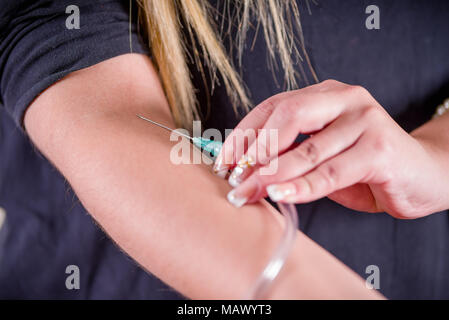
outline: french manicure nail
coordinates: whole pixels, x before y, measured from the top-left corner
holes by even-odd
[[[229,170],[230,166],[228,165],[224,165],[223,162],[223,158],[221,157],[219,158],[218,158],[213,167],[213,173],[219,177],[223,179],[225,178]]]
[[[243,175],[245,171],[249,168],[253,167],[255,164],[255,162],[252,157],[244,155],[239,161],[229,177],[228,181],[231,186],[236,187],[243,181]]]
[[[241,177],[244,171],[244,169],[238,166],[232,172],[228,180],[229,184],[233,187],[237,187],[242,182],[242,178]]]
[[[275,202],[282,200],[291,195],[293,195],[297,193],[297,191],[296,186],[292,183],[286,183],[284,184],[274,184],[267,186],[266,190],[271,200]]]
[[[234,207],[239,208],[243,206],[247,201],[248,199],[245,197],[240,196],[236,195],[236,189],[232,190],[227,194],[227,198],[228,200]]]

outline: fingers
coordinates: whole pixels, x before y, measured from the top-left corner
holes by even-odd
[[[262,140],[264,137],[259,137],[248,148],[247,157],[255,159],[257,163],[266,164],[268,160],[276,156],[281,153],[290,146],[300,133],[305,134],[320,131],[336,119],[346,111],[352,108],[358,101],[354,101],[353,87],[334,81],[326,81],[319,84],[295,91],[293,93],[278,100],[273,112],[267,120],[262,129],[263,131],[277,130],[279,138],[278,143],[278,148],[262,149],[267,144]]]
[[[326,129],[304,141],[297,147],[283,154],[278,158],[272,159],[268,165],[258,168],[248,179],[256,180],[261,189],[265,189],[269,185],[278,182],[286,181],[300,176],[310,171],[325,161],[344,151],[353,145],[363,133],[364,127],[362,123],[357,121],[358,117],[357,114],[348,114],[332,122]],[[245,179],[245,173],[241,176]]]
[[[281,141],[280,149],[285,150],[295,139],[303,125],[304,133],[318,130],[324,127],[328,122],[332,121],[345,106],[344,102],[337,93],[342,91],[349,86],[336,81],[325,81],[319,84],[310,86],[299,90],[282,93],[274,96],[266,100],[252,110],[239,124],[227,138],[217,159],[214,168],[214,172],[220,176],[224,176],[230,168],[234,166],[247,150],[247,146],[253,145],[259,133],[259,129],[284,129],[279,134]],[[307,129],[310,126],[316,129]],[[271,153],[277,153],[277,150]],[[309,124],[308,120],[312,120]]]
[[[270,113],[257,122],[258,133],[248,140],[249,144],[246,153],[240,142],[233,146],[234,150],[229,150],[236,165],[229,179],[230,184],[236,188],[230,193],[230,201],[236,203],[240,206],[247,202],[252,202],[266,196],[267,191],[274,201],[295,202],[305,202],[315,200],[358,183],[363,183],[367,176],[373,174],[376,154],[368,146],[376,141],[379,131],[376,124],[386,115],[380,111],[380,106],[365,89],[333,81],[326,81],[319,84],[277,96],[277,99],[270,100]],[[312,135],[309,139],[292,149],[291,147],[300,133]],[[247,119],[244,126],[253,124],[254,119]],[[240,144],[238,152],[234,148]],[[367,138],[363,136],[371,136],[371,140]]]
[[[369,149],[360,144],[356,144],[355,146],[335,157],[323,163],[310,172],[301,177],[293,179],[287,182],[268,186],[267,189],[268,194],[273,201],[278,201],[292,203],[301,203],[313,201],[324,197],[332,193],[360,182],[365,182],[370,176],[373,170],[369,165],[372,155]]]
[[[280,94],[279,96],[275,96],[263,102],[249,113],[243,119],[226,139],[223,145],[220,153],[217,158],[213,169],[214,173],[223,178],[225,177],[228,170],[236,164],[237,160],[241,158],[246,151],[248,146],[254,142],[256,138],[258,128],[262,128],[266,121],[272,113],[279,97],[285,94]]]
[[[375,156],[372,148],[367,147],[363,142],[363,136],[358,139],[356,143],[343,152],[321,163],[305,174],[297,176],[288,180],[284,181],[277,180],[277,184],[270,184],[264,188],[268,180],[262,180],[261,176],[253,175],[246,180],[233,191],[233,197],[238,200],[240,205],[258,200],[268,194],[274,202],[301,203],[313,201],[321,198],[357,183],[366,181],[370,178],[374,168],[370,165],[372,160]]]
[[[338,117],[344,109],[343,107],[336,107],[330,106],[319,96],[303,98],[301,103],[301,98],[295,97],[287,99],[281,102],[274,111],[263,127],[256,140],[248,148],[247,157],[254,159],[259,164],[265,164],[272,158],[282,152],[292,144],[300,133],[305,134],[314,131],[320,130]],[[267,138],[275,132],[278,136],[277,146],[270,145]],[[261,131],[265,133],[265,136],[261,135]],[[311,106],[306,109],[306,105]]]
[[[332,82],[326,82],[297,91],[278,100],[276,105],[272,113],[258,134],[255,140],[250,144],[246,153],[237,163],[237,167],[234,170],[229,179],[229,183],[233,186],[237,185],[243,180],[243,176],[247,174],[247,169],[258,165],[264,165],[274,158],[285,151],[295,140],[299,133],[308,133],[320,131],[327,126],[346,113],[358,114],[354,107],[359,103],[364,103],[362,98],[354,99],[359,95],[353,94],[356,92],[362,92],[352,86],[345,85],[340,83]],[[351,129],[352,124],[348,125]]]

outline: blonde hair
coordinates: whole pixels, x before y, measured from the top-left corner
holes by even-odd
[[[238,104],[245,112],[249,110],[251,103],[239,74],[234,67],[223,45],[223,37],[230,32],[232,25],[238,28],[236,43],[239,64],[241,68],[241,60],[248,30],[251,25],[251,19],[255,18],[257,32],[262,27],[269,54],[270,67],[274,70],[279,60],[284,72],[284,80],[287,90],[297,88],[297,72],[294,65],[305,58],[316,81],[316,76],[311,65],[304,46],[299,12],[296,1],[287,0],[224,0],[223,8],[230,10],[229,1],[232,1],[235,9],[234,13],[226,12],[229,19],[229,29],[219,33],[212,17],[213,9],[207,0],[137,0],[140,10],[140,17],[145,27],[153,60],[157,68],[176,124],[190,130],[193,122],[201,117],[188,63],[188,58],[195,63],[205,81],[206,77],[202,65],[203,60],[208,68],[213,87],[220,77],[236,113]],[[189,56],[188,45],[193,56]],[[295,37],[295,28],[299,37]],[[225,17],[226,13],[218,13]],[[302,67],[299,68],[304,75]],[[183,26],[187,32],[183,32]]]

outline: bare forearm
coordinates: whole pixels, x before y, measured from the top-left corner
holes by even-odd
[[[199,298],[241,298],[251,286],[280,239],[282,228],[278,215],[261,203],[237,210],[226,202],[225,195],[229,189],[226,183],[212,176],[207,167],[200,165],[174,165],[169,161],[170,145],[167,134],[138,119],[136,113],[149,114],[157,121],[172,124],[168,108],[151,66],[141,58],[126,58],[121,57],[75,74],[55,85],[36,100],[26,115],[26,128],[39,149],[53,162],[69,181],[84,205],[105,230],[126,252],[143,266],[188,297]],[[286,265],[271,293],[271,298],[366,298],[377,297],[375,292],[366,289],[361,279],[321,248],[299,232],[299,237]],[[122,75],[131,73],[132,77]]]
[[[449,112],[433,120],[426,123],[412,132],[411,135],[419,138],[425,140],[431,141],[434,146],[440,149],[442,153],[449,154]],[[446,164],[449,165],[449,159]]]
[[[435,181],[433,192],[442,194],[440,195],[441,203],[437,205],[439,210],[444,210],[449,209],[449,200],[447,196],[447,191],[449,187],[449,114],[445,114],[437,118],[426,123],[412,132],[411,135],[419,141],[420,141],[423,146],[428,149],[433,158],[432,159],[440,173],[439,176],[439,181]]]

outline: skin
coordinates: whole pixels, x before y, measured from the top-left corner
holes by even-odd
[[[249,204],[267,196],[267,186],[271,196],[282,202],[303,203],[327,197],[351,209],[368,212],[386,212],[396,218],[414,219],[449,208],[447,193],[449,186],[449,116],[445,115],[427,123],[410,134],[404,131],[369,93],[365,88],[329,80],[306,88],[273,96],[252,110],[236,128],[244,130],[249,129],[278,130],[278,148],[270,148],[261,136],[250,138],[246,149],[243,143],[242,132],[237,131],[228,137],[217,162],[218,170],[235,167],[241,157],[253,159],[254,165],[245,169],[241,177],[242,181],[234,191],[236,197],[245,198]],[[311,135],[309,139],[296,146],[291,146],[299,133]],[[272,175],[263,174],[263,169],[271,165],[277,160],[277,171]],[[286,192],[281,200],[274,191]]]
[[[26,113],[24,120],[27,133],[38,148],[68,180],[86,209],[117,244],[143,267],[186,296],[192,298],[225,299],[244,298],[277,245],[283,231],[283,218],[265,202],[259,202],[237,210],[225,200],[230,188],[224,180],[217,179],[206,165],[175,165],[170,160],[170,151],[174,145],[167,132],[136,117],[140,114],[174,128],[167,103],[156,73],[148,57],[136,54],[127,54],[100,63],[92,67],[74,72],[45,91],[33,102]],[[382,298],[378,291],[366,289],[364,280],[299,231],[295,243],[283,270],[265,298],[278,299],[373,299]]]

